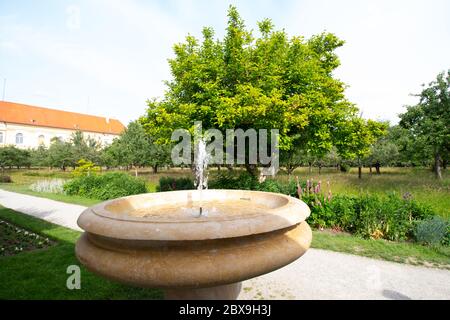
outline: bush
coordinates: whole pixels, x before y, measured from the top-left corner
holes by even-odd
[[[52,193],[64,193],[64,186],[65,180],[61,179],[53,179],[49,180],[40,180],[32,184],[31,184],[29,188],[33,191],[37,192]]]
[[[219,172],[209,183],[208,187],[211,189],[226,189],[249,190],[257,190],[258,184],[259,184],[257,178],[253,176],[247,172],[242,172],[238,173],[234,172]]]
[[[107,173],[102,175],[88,175],[82,176],[69,180],[64,186],[64,191],[69,195],[77,195],[90,198],[102,200],[106,200],[131,195],[145,193],[147,192],[145,181],[133,177],[125,173]]]
[[[414,227],[416,222],[434,215],[434,213],[428,206],[422,205],[412,200],[402,199],[394,194],[390,194],[386,197],[382,197],[375,195],[364,195],[354,196],[338,195],[329,200],[318,196],[313,201],[302,198],[311,207],[311,215],[307,220],[313,227],[321,227],[338,228],[348,232],[356,234],[366,238],[382,238],[396,241],[410,239],[414,237]]]
[[[12,180],[10,176],[6,175],[0,175],[0,183],[12,183]]]
[[[297,187],[295,182],[293,181],[289,183],[283,183],[272,179],[268,179],[261,183],[258,183],[255,189],[255,190],[268,192],[272,192],[285,194],[293,197],[297,196]]]
[[[94,174],[99,172],[101,168],[100,167],[95,165],[92,161],[89,161],[84,159],[80,159],[77,163],[77,167],[73,170],[72,175],[75,177],[86,175]]]
[[[155,188],[159,192],[167,191],[184,190],[190,190],[194,189],[194,183],[192,179],[187,177],[178,178],[168,177],[161,177],[159,180],[159,185]]]
[[[350,165],[343,163],[341,163],[339,167],[340,171],[340,172],[344,172],[345,173],[349,172],[351,168]]]
[[[417,242],[425,244],[434,245],[441,244],[448,245],[450,236],[450,223],[439,216],[435,216],[430,219],[423,220],[418,222],[416,226],[415,233],[415,238]]]

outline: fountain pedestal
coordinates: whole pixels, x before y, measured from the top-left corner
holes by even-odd
[[[170,300],[234,300],[238,297],[242,287],[242,282],[206,288],[190,289],[168,289],[164,290],[164,295],[165,299]]]
[[[311,230],[304,220],[309,214],[309,208],[300,200],[279,194],[262,192],[231,190],[203,190],[203,201],[204,215],[199,216],[196,210],[198,191],[191,190],[138,195],[105,202],[85,210],[77,221],[80,227],[86,231],[78,241],[76,247],[76,254],[81,263],[93,272],[110,279],[137,286],[163,289],[167,299],[234,299],[238,296],[242,281],[273,271],[299,258],[310,246],[312,235]]]

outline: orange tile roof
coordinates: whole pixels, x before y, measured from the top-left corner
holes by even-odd
[[[45,108],[10,102],[0,101],[0,122],[4,122],[37,126],[68,129],[111,134],[120,134],[124,129],[124,125],[119,121],[115,119],[109,119],[108,122],[106,118],[96,116],[65,111]]]

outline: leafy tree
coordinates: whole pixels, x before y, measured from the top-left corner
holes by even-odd
[[[125,149],[123,148],[122,147],[120,138],[115,138],[111,144],[107,146],[102,150],[100,158],[101,158],[101,163],[107,167],[109,168],[113,167],[117,167],[125,164]]]
[[[152,100],[148,101],[148,108],[145,116],[139,119],[148,134],[156,138],[158,143],[169,144],[173,130],[183,128],[194,132],[194,121],[201,121],[204,129],[215,128],[225,133],[225,129],[280,129],[279,145],[281,149],[296,152],[301,149],[308,154],[320,157],[326,154],[336,142],[338,136],[334,133],[353,117],[357,110],[344,96],[345,84],[333,77],[332,73],[339,65],[339,60],[334,51],[345,43],[329,32],[314,36],[307,40],[299,36],[289,38],[284,30],[276,31],[271,21],[267,19],[258,23],[260,37],[255,37],[245,26],[235,7],[230,6],[228,13],[228,22],[224,40],[214,40],[214,31],[210,28],[204,28],[202,42],[191,35],[187,36],[185,42],[174,45],[175,58],[169,60],[173,80],[165,82],[168,88],[162,101]],[[247,162],[246,169],[255,175],[255,169]]]
[[[151,165],[156,173],[158,166],[167,163],[169,159],[169,154],[167,147],[156,145],[146,132],[138,121],[135,121],[130,123],[117,142],[117,146],[121,148],[121,153],[115,153],[120,157],[119,161],[126,165],[132,165],[135,169],[135,175],[138,175],[137,167],[140,166]],[[117,152],[117,149],[111,149]]]
[[[394,165],[399,163],[400,156],[399,149],[396,143],[393,139],[392,134],[392,127],[389,127],[386,135],[378,139],[371,147],[370,153],[364,162],[370,167],[372,173],[372,167],[375,166],[376,172],[377,174],[381,174],[380,167],[385,166]]]
[[[57,138],[53,138],[50,146],[48,150],[48,162],[50,166],[55,167],[60,167],[64,172],[69,165],[75,167],[76,163],[74,159],[73,147],[71,143],[63,141]]]
[[[6,167],[12,168],[14,166],[18,168],[23,167],[28,167],[31,165],[30,158],[30,153],[28,150],[20,149],[14,146],[6,146],[0,148],[0,166],[3,172]]]
[[[48,150],[44,145],[40,145],[36,148],[31,150],[30,153],[30,160],[32,165],[35,166],[40,167],[44,167],[49,165],[49,157]]]
[[[95,165],[92,161],[90,161],[83,159],[81,159],[77,161],[77,165],[73,172],[74,177],[75,176],[83,176],[85,175],[90,176],[91,173],[97,173],[101,169],[100,167]]]
[[[416,105],[407,107],[407,112],[400,115],[401,120],[399,125],[408,130],[413,140],[417,142],[417,147],[426,147],[425,149],[434,160],[434,171],[437,178],[442,180],[441,167],[441,162],[445,159],[449,159],[450,147],[450,69],[446,72],[441,72],[434,81],[430,82],[422,91],[419,95],[421,101]]]
[[[362,171],[363,159],[370,154],[371,148],[376,141],[385,134],[388,124],[371,120],[367,120],[360,118],[355,118],[348,122],[347,127],[342,127],[339,133],[342,139],[337,144],[337,148],[343,159],[354,159],[357,161],[358,169],[358,177],[362,178]]]
[[[91,136],[85,137],[82,131],[78,130],[72,134],[71,141],[73,147],[72,154],[73,152],[74,161],[76,162],[81,159],[87,160],[96,163],[100,163],[100,151],[101,145],[95,140]]]

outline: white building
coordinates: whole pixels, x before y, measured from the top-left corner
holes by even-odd
[[[83,114],[33,106],[16,103],[0,101],[0,146],[11,145],[21,148],[35,148],[42,144],[46,146],[50,146],[51,140],[55,137],[65,141],[70,140],[72,134],[78,130],[82,131],[84,135],[95,139],[103,145],[107,145],[124,130],[123,124],[119,120]]]

